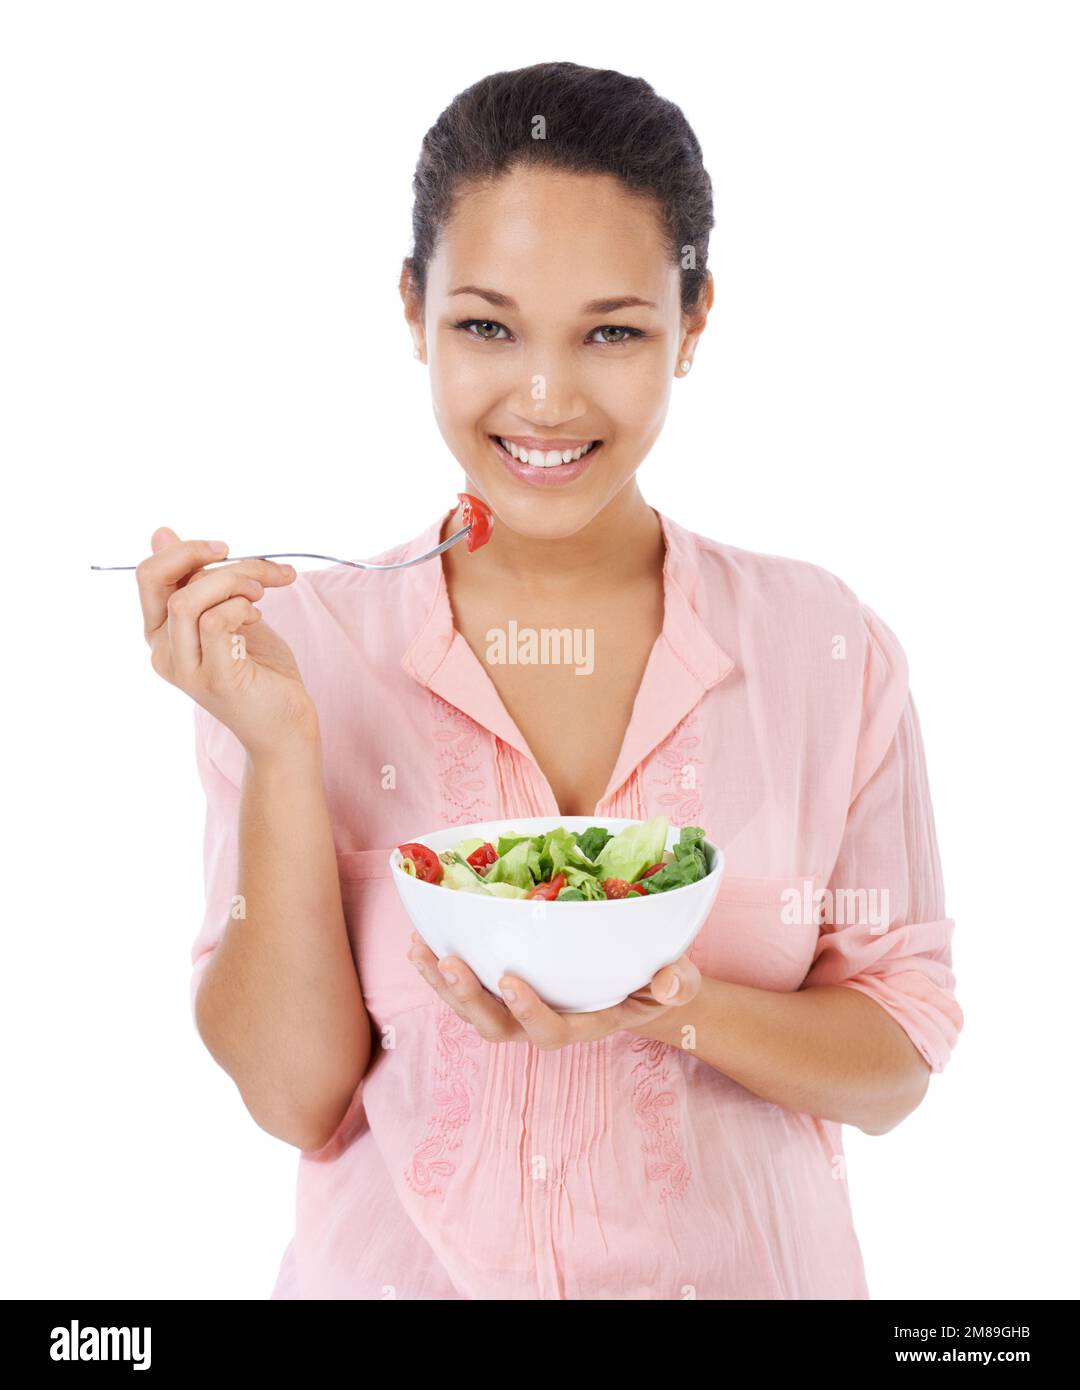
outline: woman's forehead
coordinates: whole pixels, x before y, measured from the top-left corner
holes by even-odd
[[[670,259],[655,206],[650,200],[625,195],[608,176],[577,176],[568,178],[540,177],[530,187],[517,180],[503,192],[498,184],[458,198],[453,217],[449,218],[431,262],[428,281],[431,294],[448,298],[462,286],[482,286],[514,301],[521,312],[540,311],[555,301],[580,313],[589,300],[633,295],[666,309],[679,288],[678,268]]]

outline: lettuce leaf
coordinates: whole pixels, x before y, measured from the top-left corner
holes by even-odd
[[[508,882],[500,882],[490,883],[482,876],[456,851],[447,851],[439,856],[443,871],[441,886],[462,891],[475,892],[488,895],[519,898],[525,896],[527,889]]]
[[[699,855],[704,866],[706,862],[705,849],[705,833],[703,828],[699,826],[683,826],[680,831],[680,839],[673,848],[676,860]]]
[[[500,836],[495,846],[497,856],[501,857],[514,847],[523,841],[537,838],[532,836],[509,833]]]
[[[527,896],[528,889],[505,882],[485,883],[484,891],[494,896],[510,898],[523,898]]]
[[[645,869],[660,861],[665,849],[669,819],[664,815],[658,815],[641,824],[628,827],[612,837],[602,848],[595,861],[600,871],[600,878],[612,877],[632,882]]]
[[[579,846],[573,833],[561,827],[559,827],[540,838],[542,843],[539,853],[541,877],[544,881],[548,881],[567,868],[574,868],[594,875],[598,872],[595,865]]]
[[[589,860],[594,862],[602,849],[613,836],[611,831],[601,826],[590,826],[583,832],[574,832],[574,838],[580,849]]]
[[[467,860],[470,855],[483,846],[487,842],[480,838],[471,838],[460,841],[453,848],[454,852],[461,855],[461,857]]]
[[[574,890],[585,900],[604,900],[606,896],[594,871],[567,864],[560,871],[565,875],[566,881],[565,886],[556,897],[556,902],[570,889]]]
[[[462,857],[454,851],[447,851],[439,855],[442,871],[441,886],[465,891],[484,892],[484,885],[482,879]]]
[[[497,859],[488,868],[483,880],[488,884],[508,883],[528,891],[541,879],[540,864],[540,854],[534,842],[534,837],[525,837]]]
[[[547,881],[557,874],[566,861],[568,845],[573,844],[570,834],[571,833],[560,827],[540,837],[539,855],[540,879]]]
[[[680,831],[680,839],[674,847],[674,858],[654,874],[639,881],[647,893],[655,893],[687,885],[707,876],[708,870],[704,846],[705,835],[702,826],[683,826]]]

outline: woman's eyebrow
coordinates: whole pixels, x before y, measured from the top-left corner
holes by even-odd
[[[583,315],[606,314],[632,307],[657,308],[655,303],[637,296],[632,295],[591,300],[583,306],[581,311]],[[495,306],[516,311],[519,306],[511,297],[495,290],[469,285],[450,290],[450,297],[465,294],[472,294],[484,299]]]

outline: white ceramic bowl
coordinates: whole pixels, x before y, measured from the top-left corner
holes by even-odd
[[[497,982],[505,974],[515,974],[531,985],[549,1006],[559,1012],[591,1012],[611,1007],[648,984],[659,969],[679,958],[692,944],[712,907],[724,868],[723,852],[706,840],[707,877],[684,887],[622,900],[556,902],[495,897],[424,882],[400,870],[401,852],[395,847],[390,856],[391,872],[405,911],[419,935],[439,959],[452,954],[464,960],[489,992],[501,997]],[[640,821],[599,817],[544,817],[492,821],[456,826],[411,838],[438,853],[468,838],[482,838],[496,844],[501,833],[539,834],[560,825],[577,832],[599,823],[615,833]],[[668,825],[667,849],[679,841],[680,827]]]

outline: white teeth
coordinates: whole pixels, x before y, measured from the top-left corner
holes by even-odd
[[[578,460],[593,447],[591,443],[572,450],[557,451],[553,450],[545,452],[537,449],[531,450],[522,449],[511,441],[499,437],[500,444],[514,458],[535,467],[554,467],[560,464]]]

